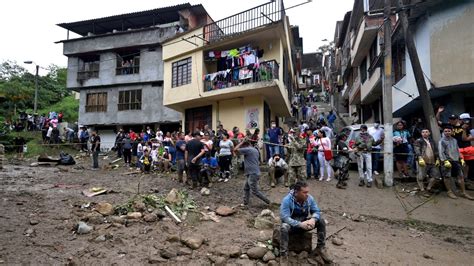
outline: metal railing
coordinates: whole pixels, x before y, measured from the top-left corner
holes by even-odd
[[[279,79],[279,64],[274,60],[260,62],[258,68],[240,67],[209,74],[205,76],[204,83],[204,90],[205,92],[228,88],[247,84],[252,83],[264,81],[270,81],[275,79]]]
[[[94,70],[90,71],[78,71],[77,74],[77,80],[79,81],[83,81],[92,78],[98,78],[99,76],[99,70]]]
[[[139,74],[139,67],[138,65],[134,65],[132,66],[116,67],[116,75],[126,75],[135,74]]]
[[[242,33],[260,27],[280,21],[285,17],[285,11],[283,3],[283,0],[274,0],[274,1],[255,7],[234,15],[204,26],[204,38],[208,43],[212,43],[234,35]]]

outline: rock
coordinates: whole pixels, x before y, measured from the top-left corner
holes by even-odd
[[[40,222],[38,221],[33,219],[32,220],[31,219],[29,223],[31,224],[29,225],[36,225]]]
[[[84,222],[82,222],[82,221],[78,223],[77,226],[76,232],[79,234],[87,234],[93,230],[93,227],[88,225]]]
[[[179,242],[180,240],[180,239],[179,235],[169,235],[166,240],[166,241],[171,242]]]
[[[126,221],[125,216],[111,216],[107,218],[108,221],[113,224],[122,224],[122,225],[126,223]]]
[[[200,192],[201,195],[206,196],[210,195],[210,190],[207,188],[203,187]]]
[[[343,241],[339,238],[337,237],[333,237],[332,240],[332,244],[337,245],[335,246],[339,246],[343,245]]]
[[[104,221],[104,216],[96,212],[90,212],[92,213],[88,213],[82,220],[83,220],[90,224],[102,224]]]
[[[162,258],[161,256],[152,256],[148,258],[148,263],[151,264],[161,264],[167,262],[167,260]]]
[[[272,251],[268,251],[263,257],[262,259],[264,262],[268,262],[272,260],[275,260],[276,258],[276,257],[273,253]]]
[[[128,213],[126,217],[128,218],[126,219],[140,219],[142,216],[143,215],[139,212],[131,212],[133,213]]]
[[[270,266],[276,266],[280,264],[275,260],[269,260],[267,265]]]
[[[150,214],[145,214],[144,217],[144,221],[149,222],[156,222],[158,219],[157,215],[152,213]]]
[[[261,229],[259,230],[266,229],[271,229],[274,227],[274,223],[275,221],[270,220],[267,218],[257,217],[256,219],[255,217],[254,227],[257,229]]]
[[[221,246],[216,249],[216,254],[223,256],[232,258],[236,258],[240,256],[242,252],[240,247],[238,246],[232,245],[230,246]]]
[[[162,219],[168,215],[165,214],[167,213],[161,210],[156,210],[152,212],[154,213],[152,214],[154,214],[160,219]]]
[[[226,257],[219,256],[215,256],[209,255],[208,258],[213,264],[218,265],[226,265],[227,259]]]
[[[308,258],[308,252],[306,251],[302,251],[299,255],[298,253],[298,258],[299,260],[303,260]]]
[[[96,211],[101,214],[104,215],[109,216],[107,215],[112,215],[114,214],[114,210],[113,206],[109,203],[105,202],[99,202],[95,208]]]
[[[178,205],[180,204],[182,200],[179,194],[177,189],[173,188],[168,194],[165,199],[166,202],[172,204]]]
[[[204,242],[204,238],[201,236],[189,236],[191,237],[187,237],[181,240],[184,245],[185,243],[185,245],[193,250],[199,249],[203,243]]]
[[[192,250],[186,247],[182,247],[178,249],[177,254],[179,256],[183,256],[192,255]]]
[[[177,251],[172,248],[166,248],[168,249],[164,249],[160,251],[161,258],[162,257],[166,259],[171,259],[175,257],[177,257]]]
[[[24,232],[25,236],[26,236],[28,237],[33,235],[35,234],[35,230],[32,228],[28,228],[30,229],[25,230],[25,234]]]
[[[259,216],[260,217],[270,217],[274,220],[276,220],[276,218],[274,214],[271,210],[267,209],[263,209]]]
[[[101,235],[99,236],[93,240],[95,241],[93,242],[105,242],[106,240],[106,239],[105,235]]]
[[[261,231],[259,232],[258,241],[263,242],[267,242],[267,241],[272,239],[272,232],[270,231]]]
[[[267,253],[268,249],[263,247],[254,247],[250,249],[246,251],[246,253],[250,259],[262,259],[265,255]]]
[[[354,215],[352,219],[354,222],[365,222],[366,220],[366,218],[364,216],[360,215]]]
[[[425,253],[423,253],[423,257],[426,259],[430,259],[432,260],[435,259],[431,256]]]
[[[235,210],[227,206],[220,206],[216,209],[215,213],[221,216],[229,216],[235,213]]]
[[[135,202],[133,206],[135,210],[135,211],[139,212],[143,212],[146,211],[146,206],[143,202],[139,201],[137,202]]]
[[[238,258],[246,260],[249,259],[249,258],[247,254],[243,254]]]

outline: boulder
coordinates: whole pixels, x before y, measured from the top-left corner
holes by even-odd
[[[258,241],[263,242],[267,242],[267,241],[272,239],[272,232],[270,231],[261,231],[259,232]]]
[[[250,249],[249,248],[246,253],[250,259],[262,259],[268,251],[269,250],[265,247],[254,247]]]
[[[209,189],[204,187],[204,188],[201,189],[200,194],[204,196],[208,196],[210,195],[210,191]]]
[[[109,215],[113,215],[114,213],[114,209],[112,205],[112,204],[105,202],[100,202],[96,205],[95,210],[100,214],[108,216]]]
[[[157,215],[153,213],[147,213],[149,214],[145,214],[143,219],[145,220],[143,221],[150,222],[156,222],[158,219]]]
[[[240,247],[235,245],[232,245],[228,246],[222,246],[218,247],[215,251],[215,253],[221,256],[233,258],[236,258],[240,256],[242,252]]]
[[[182,243],[193,250],[199,249],[204,242],[204,238],[201,236],[191,236],[181,239],[181,241]]]
[[[276,257],[273,253],[272,251],[268,251],[263,257],[262,259],[264,262],[268,262],[272,260],[275,260],[276,258]]]
[[[339,238],[337,237],[333,237],[332,240],[332,244],[337,245],[335,246],[339,246],[343,245],[343,241]]]
[[[127,214],[127,219],[131,219],[134,220],[142,218],[142,213],[138,212],[132,212]]]
[[[216,209],[215,213],[221,216],[229,216],[235,213],[235,210],[227,206],[220,206]]]
[[[265,209],[255,218],[254,227],[261,230],[264,229],[273,229],[274,225],[276,221],[276,218],[274,214],[271,210],[267,209]]]
[[[182,199],[177,189],[173,188],[168,194],[165,199],[166,202],[170,204],[179,205],[182,201]]]

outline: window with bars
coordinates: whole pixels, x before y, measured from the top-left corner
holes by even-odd
[[[192,69],[191,62],[191,57],[172,63],[172,88],[176,87],[191,83],[191,73]]]
[[[88,93],[86,96],[86,107],[85,105],[86,112],[106,112],[107,110],[107,94],[106,92],[103,92],[99,93]]]
[[[119,111],[130,110],[141,110],[142,98],[142,90],[130,90],[126,91],[120,91],[119,94],[119,98],[118,109]]]

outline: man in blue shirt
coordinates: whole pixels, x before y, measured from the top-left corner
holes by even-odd
[[[202,180],[205,180],[204,184],[205,183],[209,183],[209,179],[217,172],[218,164],[217,160],[215,157],[211,157],[211,153],[210,152],[206,152],[205,159],[204,157],[201,161],[202,167],[200,173]]]
[[[315,251],[322,259],[328,263],[332,262],[325,249],[325,242],[326,228],[325,221],[321,216],[320,211],[313,197],[309,193],[309,188],[306,182],[302,181],[297,181],[291,188],[290,193],[283,198],[280,208],[280,217],[282,222],[281,229],[280,253],[283,260],[288,260],[288,250],[289,234],[302,233],[306,231],[310,231],[316,228],[317,234],[317,246]]]
[[[280,128],[276,127],[276,124],[273,120],[271,123],[271,128],[268,130],[269,140],[271,144],[269,146],[270,153],[270,157],[272,157],[275,155],[273,154],[279,153],[280,149],[278,145],[280,144],[280,136],[283,134]],[[271,145],[274,144],[276,145]]]

